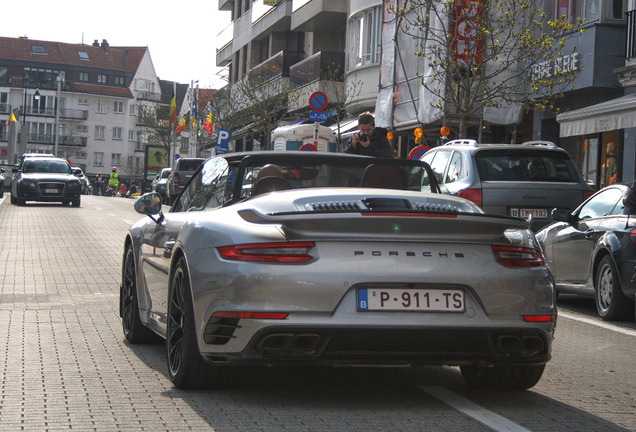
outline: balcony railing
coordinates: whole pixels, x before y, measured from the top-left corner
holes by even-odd
[[[66,109],[61,109],[60,112],[60,117],[66,119],[87,120],[88,118],[88,110]]]
[[[324,80],[343,82],[344,78],[344,69],[345,55],[341,52],[319,52],[290,67],[289,75],[290,77],[290,84],[292,88],[298,88],[317,81]]]
[[[10,109],[10,108],[9,104],[5,103],[0,103],[0,113],[7,114],[5,113],[9,113]]]
[[[59,138],[59,144],[66,146],[75,147],[86,147],[87,145],[87,137],[73,136],[62,136],[60,137]]]
[[[302,59],[302,54],[297,52],[290,52],[280,51],[280,52],[271,57],[253,68],[248,72],[248,76],[253,79],[262,83],[269,81],[281,76],[288,77],[289,75],[291,65],[296,63]]]
[[[55,108],[53,107],[47,107],[41,106],[35,105],[37,106],[27,106],[25,111],[26,115],[31,115],[38,116],[36,115],[47,116],[55,116]]]
[[[146,91],[138,91],[137,94],[137,99],[144,100],[145,100],[156,102],[160,102],[161,100],[161,93],[158,93]]]
[[[1,129],[0,132],[0,141],[7,141],[7,133],[6,129]]]
[[[627,22],[626,25],[626,58],[629,59],[636,57],[636,10],[631,10],[626,13]]]

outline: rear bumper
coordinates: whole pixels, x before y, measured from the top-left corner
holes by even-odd
[[[203,353],[208,361],[220,363],[249,364],[268,364],[272,365],[300,363],[306,364],[355,365],[404,365],[421,364],[444,365],[543,364],[550,360],[552,335],[544,330],[533,328],[441,328],[430,329],[404,328],[370,328],[366,327],[332,328],[286,327],[269,327],[257,333],[241,353]]]

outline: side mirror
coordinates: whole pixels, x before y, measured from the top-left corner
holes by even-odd
[[[138,213],[149,216],[162,213],[162,207],[161,196],[157,193],[151,193],[145,194],[136,200],[134,204],[134,208]]]
[[[569,211],[569,210],[561,208],[556,208],[552,210],[552,218],[556,221],[571,223],[572,219],[572,215]]]

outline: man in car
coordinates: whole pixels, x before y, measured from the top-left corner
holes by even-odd
[[[354,134],[350,143],[344,152],[348,153],[370,156],[392,158],[393,152],[386,136],[388,131],[383,128],[376,127],[373,115],[369,112],[363,112],[358,117],[358,126],[360,133]]]

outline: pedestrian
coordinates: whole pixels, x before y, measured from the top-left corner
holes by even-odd
[[[103,192],[104,180],[100,171],[97,175],[95,182],[95,193],[99,195],[103,195]]]
[[[369,112],[363,112],[358,117],[358,125],[359,133],[354,134],[349,145],[345,150],[346,153],[389,158],[393,157],[393,152],[386,136],[388,131],[384,128],[376,127],[373,115]]]
[[[108,185],[109,188],[112,188],[113,196],[115,196],[119,186],[119,176],[117,172],[117,168],[112,166],[112,170],[109,176],[109,180]]]

